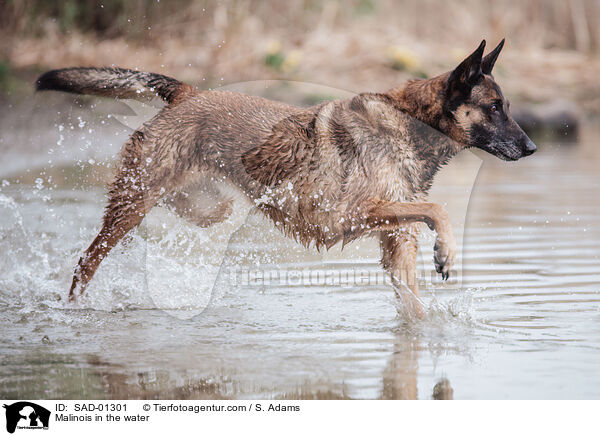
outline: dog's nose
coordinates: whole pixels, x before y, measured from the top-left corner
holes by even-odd
[[[536,145],[528,138],[526,138],[525,143],[523,147],[523,155],[528,156],[534,153],[537,149]]]

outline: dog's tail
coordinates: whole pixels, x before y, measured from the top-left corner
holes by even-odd
[[[146,100],[153,97],[158,96],[168,103],[172,103],[183,92],[192,90],[192,87],[168,76],[158,74],[119,68],[91,68],[76,67],[48,71],[38,78],[36,84],[36,90],[57,90],[72,93],[114,97],[124,99]]]

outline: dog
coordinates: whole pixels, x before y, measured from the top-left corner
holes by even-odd
[[[100,232],[80,259],[75,271],[68,298],[73,301],[80,297],[106,254],[161,200],[171,204],[176,212],[203,227],[226,220],[233,209],[232,198],[218,186],[222,180],[234,185],[286,234],[307,246],[327,248],[370,234],[378,236],[382,250],[382,265],[391,275],[394,286],[406,284],[414,296],[419,296],[416,274],[417,236],[421,221],[437,232],[433,255],[436,271],[447,280],[455,258],[456,245],[447,212],[442,206],[426,201],[436,172],[462,149],[476,147],[510,162],[535,153],[537,147],[510,116],[509,104],[491,73],[505,40],[484,57],[485,40],[452,71],[428,79],[412,80],[385,93],[366,93],[305,108],[233,92],[200,90],[167,76],[118,68],[70,68],[48,71],[37,79],[37,90],[53,90],[126,99],[162,98],[167,104],[159,113],[133,133],[123,146]],[[210,203],[195,204],[189,192],[192,187],[201,191]]]

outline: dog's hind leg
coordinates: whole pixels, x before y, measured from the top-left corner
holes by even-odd
[[[121,211],[115,209],[105,214],[101,230],[80,259],[77,266],[73,277],[69,295],[69,300],[74,301],[83,294],[88,283],[97,269],[101,261],[105,258],[108,253],[129,231],[140,223],[148,209],[142,205],[145,203],[138,198],[130,197],[129,200],[132,203]]]
[[[109,200],[104,214],[102,227],[98,234],[79,261],[74,274],[68,299],[73,302],[78,296],[83,294],[87,285],[101,262],[109,252],[128,232],[142,221],[145,215],[158,201],[165,194],[177,188],[182,176],[174,177],[173,171],[160,167],[159,159],[146,158],[146,154],[151,154],[152,147],[148,147],[148,141],[143,131],[136,131],[124,146],[121,161],[116,177],[109,190]]]
[[[165,197],[164,204],[180,216],[190,222],[200,227],[207,227],[224,221],[230,216],[233,211],[233,199],[223,194],[213,182],[205,180],[201,180],[200,182],[189,185]]]

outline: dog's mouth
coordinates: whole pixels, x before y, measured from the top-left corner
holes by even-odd
[[[499,158],[506,161],[515,161],[533,154],[537,149],[534,143],[525,135],[518,143],[509,142],[491,143],[487,145],[484,149]]]
[[[482,149],[495,156],[505,161],[515,161],[525,156],[519,149],[515,147],[516,148],[505,146],[500,146],[497,144],[488,144],[488,145],[482,148]]]
[[[507,161],[514,161],[519,160],[522,156],[523,158],[523,154],[518,151],[514,152],[511,150],[507,150],[498,149],[494,150],[495,157],[496,156],[501,159]]]

